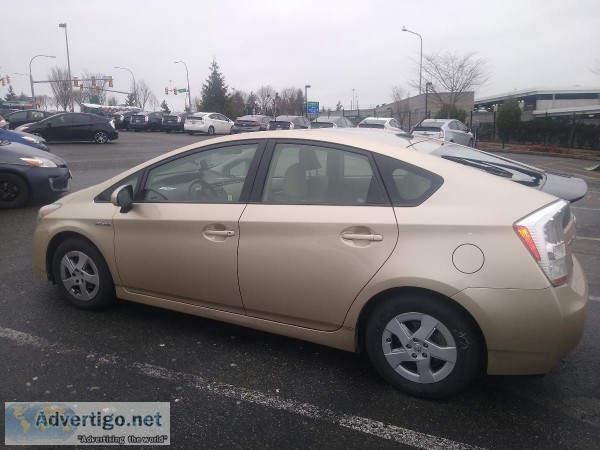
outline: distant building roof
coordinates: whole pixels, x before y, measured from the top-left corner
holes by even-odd
[[[514,90],[514,91],[491,96],[481,97],[475,99],[475,104],[482,103],[486,103],[505,100],[505,99],[513,97],[521,97],[534,95],[549,94],[590,93],[600,94],[600,87],[586,87],[574,86],[576,87],[552,88],[533,88],[518,90]]]

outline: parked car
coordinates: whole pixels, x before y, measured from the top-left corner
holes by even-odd
[[[117,130],[127,130],[127,131],[131,130],[131,117],[137,112],[131,111],[118,111],[111,115],[111,116],[114,121],[115,126]]]
[[[16,131],[14,130],[0,129],[0,140],[5,140],[31,146],[44,151],[48,152],[49,150],[48,145],[47,147],[46,142],[43,138],[28,133]]]
[[[0,138],[0,209],[5,209],[22,207],[34,199],[52,199],[70,190],[70,183],[71,175],[64,160],[46,151],[16,142]]]
[[[291,116],[283,115],[277,117],[269,123],[269,130],[290,129],[306,129],[310,127],[310,120],[303,116]]]
[[[19,109],[9,108],[0,108],[0,114],[1,116],[5,116],[13,112],[19,111]]]
[[[5,116],[5,118],[9,124],[9,129],[13,130],[22,125],[37,122],[43,119],[51,116],[56,113],[40,110],[23,110],[19,111],[13,112]]]
[[[166,115],[163,115],[162,122],[162,128],[166,133],[170,133],[173,131],[184,131],[184,124],[188,116],[192,114],[191,112],[172,112]]]
[[[231,134],[234,123],[227,117],[219,113],[213,112],[197,112],[189,115],[184,124],[184,129],[188,134],[193,135],[194,133],[201,132],[209,135],[218,134]]]
[[[105,117],[97,115],[85,113],[60,113],[33,123],[19,126],[16,130],[25,132],[42,137],[47,141],[94,141],[95,143],[104,144],[111,140],[118,139],[118,135],[113,122]]]
[[[162,131],[162,120],[164,113],[163,111],[156,111],[152,112],[146,111],[141,111],[131,116],[131,120],[130,127],[135,131]]]
[[[354,127],[353,123],[348,119],[344,117],[340,116],[332,117],[319,117],[312,121],[310,125],[310,129],[329,128],[350,128]]]
[[[0,115],[0,130],[5,129],[9,129],[9,125],[7,121],[5,120],[3,116]]]
[[[232,133],[253,132],[260,131],[264,131],[268,129],[271,118],[265,115],[247,115],[245,116],[239,117],[236,119],[232,128]]]
[[[33,239],[34,266],[39,277],[55,282],[67,301],[86,310],[109,306],[116,297],[233,323],[351,351],[364,351],[378,373],[393,386],[413,395],[432,398],[448,396],[466,387],[477,374],[543,374],[579,344],[585,324],[588,290],[585,274],[572,251],[577,229],[567,201],[447,160],[422,154],[441,145],[436,141],[394,136],[395,142],[379,130],[274,131],[258,136],[237,135],[206,140],[144,163],[96,186],[72,194],[58,202],[41,208]],[[413,150],[415,142],[424,150]]]
[[[374,117],[368,117],[363,120],[356,126],[359,128],[367,128],[382,129],[399,132],[403,131],[401,126],[394,118]]]
[[[459,121],[454,119],[425,119],[412,128],[411,132],[413,135],[417,135],[435,138],[464,145],[469,147],[473,147],[474,141],[474,137],[466,125]]]

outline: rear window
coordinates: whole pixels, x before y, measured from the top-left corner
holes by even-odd
[[[357,126],[360,128],[374,128],[383,129],[384,127],[384,123],[361,123]]]
[[[312,122],[310,126],[310,128],[315,128],[313,129],[322,128],[333,128],[333,126],[334,124],[330,122]]]

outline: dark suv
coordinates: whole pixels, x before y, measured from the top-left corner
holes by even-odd
[[[187,117],[193,113],[187,112],[173,112],[163,116],[162,123],[162,127],[164,132],[169,133],[172,131],[184,131],[184,124]]]
[[[119,130],[131,130],[131,118],[137,112],[129,111],[118,111],[111,115],[114,121],[115,127]]]
[[[149,131],[162,131],[162,124],[163,112],[159,111],[151,112],[143,111],[135,114],[131,116],[130,128],[136,131],[146,130]]]
[[[46,111],[38,110],[23,110],[19,111],[13,112],[4,116],[5,120],[9,123],[9,129],[13,130],[22,125],[39,121],[51,116],[56,113]]]

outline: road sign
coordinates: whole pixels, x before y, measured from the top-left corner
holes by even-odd
[[[187,89],[185,88],[181,89],[178,89],[178,92],[181,93],[186,93],[187,91]]]
[[[312,114],[318,114],[319,112],[319,102],[307,102],[307,113]]]

